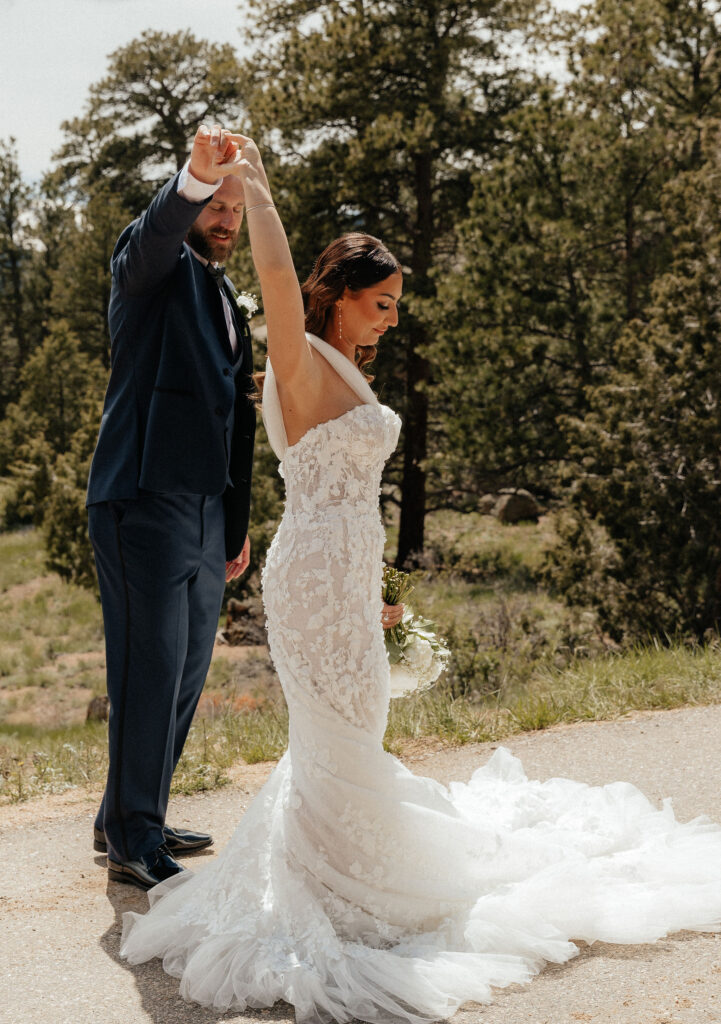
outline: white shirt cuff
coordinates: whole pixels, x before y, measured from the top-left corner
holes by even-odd
[[[191,174],[188,161],[181,170],[177,186],[177,193],[190,202],[198,203],[202,202],[210,197],[218,189],[222,182],[222,178],[212,184],[205,183],[200,181]]]

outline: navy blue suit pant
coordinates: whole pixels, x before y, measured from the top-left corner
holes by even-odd
[[[109,855],[118,860],[134,860],[161,845],[172,775],[179,760],[209,666],[225,585],[224,514],[222,496],[143,493],[138,498],[100,502],[89,506],[89,531],[95,554],[105,629],[108,693],[110,700],[109,735],[109,769],[104,797],[95,823],[105,831]]]

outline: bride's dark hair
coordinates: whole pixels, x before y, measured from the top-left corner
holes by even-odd
[[[351,291],[358,292],[384,280],[402,269],[400,263],[379,239],[361,232],[352,232],[339,237],[329,244],[316,260],[313,269],[301,288],[305,312],[305,330],[322,338],[327,326],[334,305],[348,287]],[[355,352],[356,363],[361,372],[376,357],[377,346],[357,346]],[[264,371],[253,374],[255,389],[250,398],[259,403],[262,398]],[[368,374],[364,374],[368,380],[373,380]]]
[[[400,263],[379,239],[361,232],[352,232],[344,235],[331,242],[316,260],[312,271],[301,287],[305,311],[305,327],[308,332],[323,337],[334,305],[343,294],[346,287],[355,292],[359,292],[384,280],[401,269]],[[356,363],[361,370],[375,358],[377,346],[357,346],[356,351]]]

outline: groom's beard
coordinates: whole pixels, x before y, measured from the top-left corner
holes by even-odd
[[[187,234],[188,244],[200,255],[209,261],[224,264],[236,248],[239,236],[239,228],[234,232],[218,227],[203,230],[192,225]]]

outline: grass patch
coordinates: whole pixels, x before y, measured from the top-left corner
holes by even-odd
[[[409,740],[434,737],[451,746],[473,742],[498,741],[524,731],[542,729],[558,724],[615,719],[635,710],[654,710],[721,702],[721,651],[716,647],[694,648],[678,646],[665,649],[651,645],[590,660],[582,659],[562,670],[541,670],[522,693],[497,699],[455,696],[444,683],[425,693],[392,701],[385,741],[386,749],[400,755]],[[173,781],[173,793],[197,793],[228,783],[230,767],[242,760],[248,763],[278,759],[287,746],[288,716],[284,704],[245,694],[240,697],[208,696],[204,711],[195,721]],[[62,730],[41,730],[32,727],[0,728],[0,803],[15,802],[48,793],[57,793],[78,785],[102,786],[106,770],[106,726],[94,724]]]
[[[693,705],[706,705],[721,702],[721,650],[715,645],[702,648],[679,645],[667,648],[653,645],[638,646],[625,653],[609,654],[589,660],[579,658],[563,670],[541,667],[522,690],[494,700],[454,696],[445,682],[428,692],[392,702],[385,740],[388,749],[399,751],[406,740],[437,736],[451,744],[460,745],[470,742],[498,741],[520,732],[537,730],[560,724],[617,719],[635,710],[663,710]]]
[[[559,722],[610,719],[633,710],[663,710],[688,705],[703,705],[721,702],[721,651],[717,643],[702,647],[676,645],[669,648],[651,644],[644,646],[638,645],[622,654],[579,661],[562,673],[542,673],[525,695],[519,697],[509,710],[523,730],[540,728]]]
[[[29,725],[12,727],[0,726],[0,805],[20,802],[35,797],[60,793],[78,786],[102,788],[107,772],[107,726],[102,722],[64,728],[45,730]],[[225,705],[218,713],[196,718],[174,777],[171,794],[187,794],[207,791],[227,783],[229,769],[240,761],[253,763],[280,758],[287,744],[288,718],[286,709],[269,702],[261,702],[242,711]]]
[[[24,530],[0,534],[0,698],[0,722],[14,716],[19,710],[27,709],[29,721],[53,726],[76,723],[82,717],[90,695],[104,692],[105,683],[102,665],[104,646],[100,605],[95,596],[85,589],[65,583],[57,575],[45,573],[41,540],[36,530]]]
[[[240,761],[250,764],[279,759],[288,743],[288,716],[286,706],[264,701],[260,706],[242,712],[227,708],[217,715],[195,721],[173,780],[172,793],[192,793],[214,788],[228,782],[228,770]]]
[[[45,573],[43,549],[36,530],[28,529],[0,533],[0,594],[15,586],[31,581]]]
[[[453,657],[442,682],[432,691],[392,702],[385,740],[386,748],[400,754],[409,741],[430,737],[450,745],[502,740],[516,733],[559,724],[617,718],[634,710],[661,709],[721,702],[721,647],[647,644],[624,651],[609,648],[588,610],[565,607],[546,592],[539,581],[544,552],[553,538],[552,519],[545,516],[539,525],[506,526],[489,517],[442,512],[428,518],[430,562],[415,571],[412,605],[435,621],[449,639]],[[39,538],[31,531],[0,535],[0,704],[6,719],[0,726],[0,804],[84,785],[101,788],[106,772],[106,727],[102,724],[57,726],[59,713],[65,707],[75,722],[90,694],[104,692],[102,621],[96,597],[44,573]],[[173,793],[193,793],[224,785],[234,764],[278,759],[287,745],[288,715],[264,649],[220,653],[214,659],[190,736],[173,781]],[[43,709],[53,716],[42,729]],[[33,721],[33,725],[10,724],[10,720]]]
[[[77,786],[101,786],[107,771],[107,750],[106,727],[98,722],[86,725],[49,730],[44,730],[28,725],[14,727],[0,726],[0,803],[14,803],[37,796],[62,792]]]
[[[433,572],[446,571],[468,580],[490,582],[503,580],[505,586],[517,590],[533,586],[543,565],[547,550],[555,538],[553,518],[545,515],[538,523],[503,524],[492,516],[469,513],[463,515],[450,511],[438,511],[428,517],[426,527],[426,547],[423,558],[423,567]]]
[[[593,615],[581,609],[568,609],[539,588],[517,592],[499,582],[492,586],[460,579],[451,572],[415,573],[415,592],[411,595],[410,603],[436,622],[441,633],[448,638],[451,656],[444,687],[454,697],[467,697],[474,702],[492,698],[508,703],[515,693],[530,685],[539,672],[563,669],[582,659],[605,655],[607,651],[604,641],[596,629]]]

